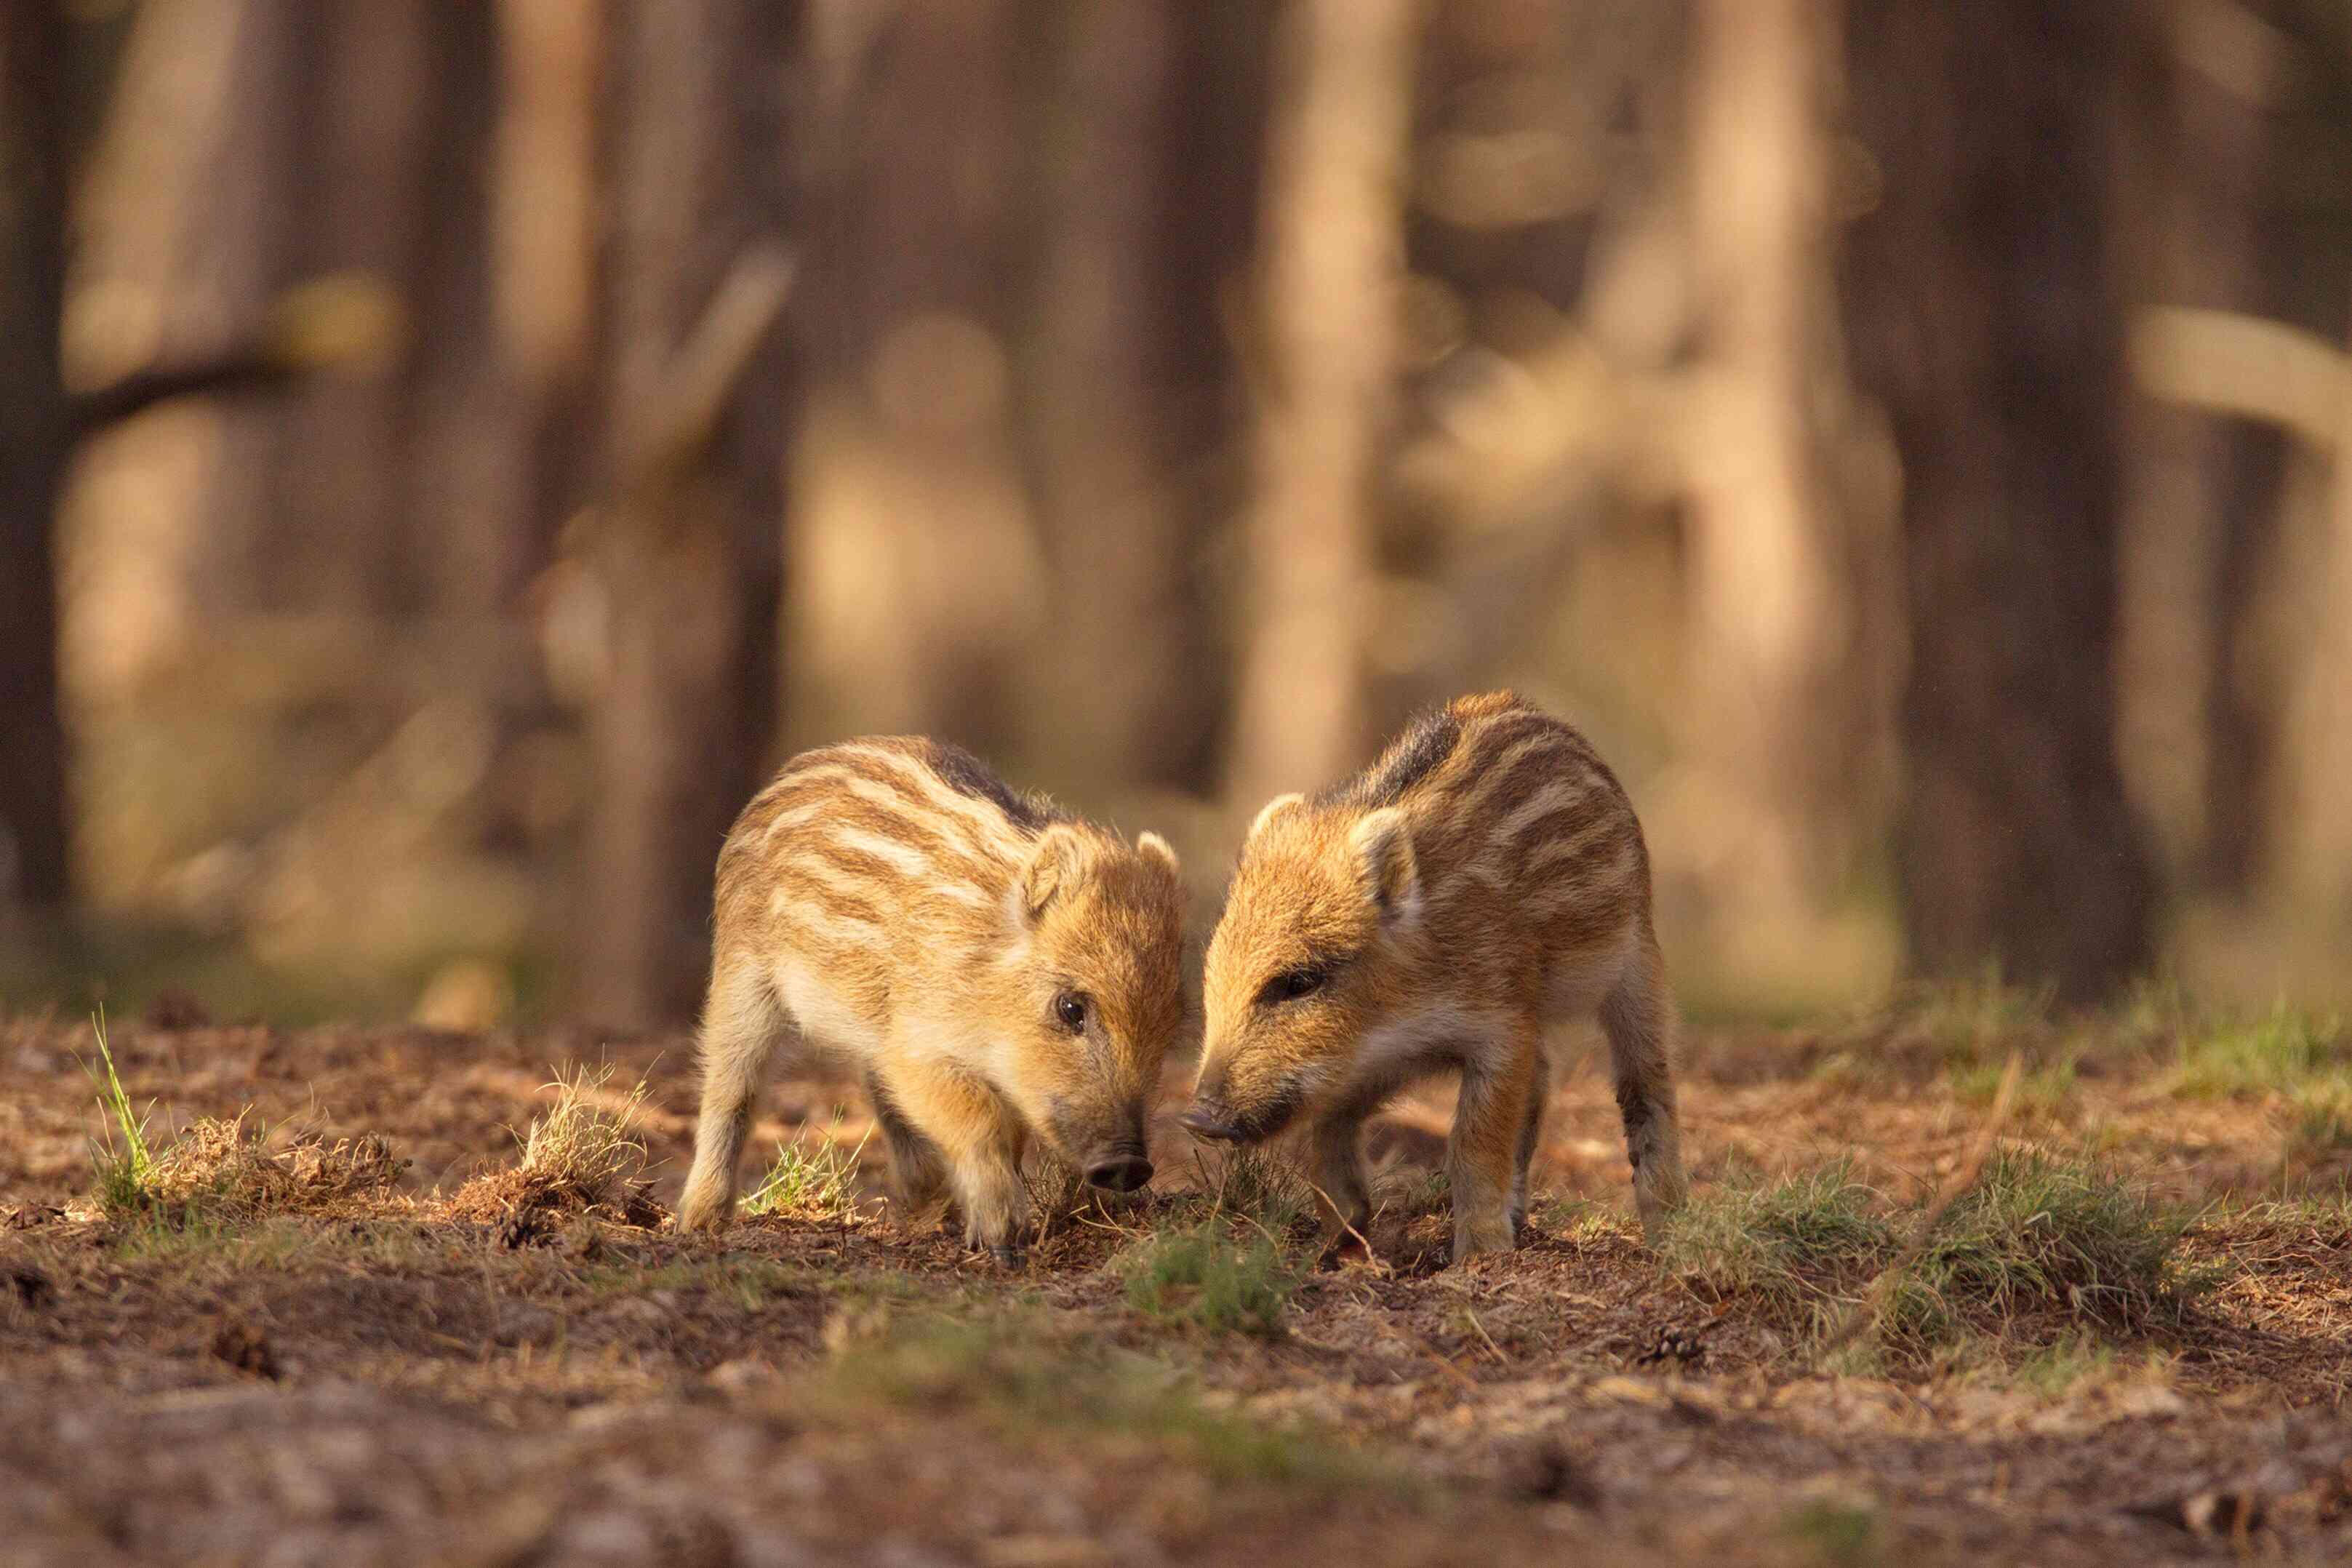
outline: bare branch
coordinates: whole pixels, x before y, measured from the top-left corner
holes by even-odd
[[[2312,333],[2281,322],[2221,310],[2159,307],[2143,312],[2132,330],[2128,352],[2135,379],[2152,395],[2190,406],[2280,426],[2320,451],[2331,451],[2344,436],[2347,406],[2352,406],[2352,356]]]
[[[716,437],[728,405],[789,300],[794,281],[795,263],[779,247],[763,244],[748,248],[734,260],[688,336],[673,357],[665,376],[660,408],[645,446],[634,455],[625,484],[634,493],[658,492],[697,465]]]
[[[317,279],[290,289],[273,305],[253,335],[208,356],[147,367],[71,398],[69,423],[72,439],[79,441],[159,404],[186,396],[273,391],[320,371],[362,369],[387,359],[402,331],[403,305],[392,289],[380,280],[364,275],[339,274]]]

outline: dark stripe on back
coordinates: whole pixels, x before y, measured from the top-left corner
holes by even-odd
[[[1463,738],[1462,721],[1451,709],[1439,709],[1420,715],[1372,766],[1353,778],[1318,793],[1313,799],[1318,806],[1344,805],[1375,810],[1398,804],[1410,790],[1441,767],[1455,750]]]
[[[985,874],[985,864],[960,841],[938,831],[937,824],[945,818],[911,812],[896,813],[869,802],[852,797],[833,804],[803,840],[810,844],[847,847],[825,835],[845,828],[867,832],[929,858],[937,872],[973,879]],[[906,874],[893,865],[888,873],[898,877]]]
[[[832,933],[838,936],[838,929],[830,921],[841,919],[862,921],[889,935],[898,929],[878,906],[863,898],[831,889],[824,889],[812,895],[788,900],[781,911],[781,917],[814,936]]]
[[[1518,709],[1503,712],[1481,724],[1476,735],[1482,766],[1491,762],[1521,742],[1543,735],[1565,735],[1570,732],[1565,723],[1539,710]]]
[[[790,761],[762,794],[780,811],[805,794],[824,792],[836,787],[835,780],[819,776],[819,770],[839,770],[860,781],[887,788],[911,805],[919,802],[919,791],[894,769],[839,744],[805,751]]]
[[[996,805],[1014,826],[1033,836],[1053,823],[1071,820],[1069,814],[1038,797],[1015,790],[971,752],[951,743],[927,738],[918,742],[914,753],[954,792]]]
[[[1573,779],[1581,760],[1569,742],[1563,727],[1552,723],[1542,732],[1530,732],[1507,738],[1500,744],[1491,745],[1480,759],[1480,771],[1471,776],[1470,786],[1480,792],[1481,810],[1488,822],[1509,815],[1553,783]],[[1493,772],[1514,744],[1534,742],[1498,775]]]
[[[832,838],[817,835],[801,848],[801,853],[823,861],[840,871],[884,884],[905,884],[911,880],[909,873],[869,850],[843,844]]]
[[[1523,827],[1507,852],[1514,870],[1523,868],[1538,850],[1564,838],[1573,845],[1570,852],[1552,863],[1549,872],[1555,876],[1588,858],[1595,846],[1613,839],[1623,830],[1620,820],[1589,798],[1551,810]]]
[[[811,772],[787,773],[772,784],[766,797],[772,808],[768,814],[770,817],[836,794],[849,795],[837,779]],[[889,768],[874,763],[871,760],[835,753],[826,757],[826,765],[842,769],[860,783],[876,785],[894,795],[906,807],[917,807],[922,805],[919,788]]]

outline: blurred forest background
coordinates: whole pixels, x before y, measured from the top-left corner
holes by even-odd
[[[1267,795],[1339,776],[1421,703],[1507,682],[1583,726],[1624,777],[1650,830],[1669,955],[1694,1010],[1766,1012],[1866,1001],[1907,973],[2002,976],[2087,1001],[2168,973],[2204,994],[2327,1001],[2352,981],[2352,5],[2339,0],[7,0],[0,7],[0,1000],[130,1009],[184,992],[221,1014],[669,1021],[698,1000],[712,861],[731,815],[784,754],[850,732],[922,730],[963,741],[1023,784],[1180,844],[1210,915],[1241,826]]]

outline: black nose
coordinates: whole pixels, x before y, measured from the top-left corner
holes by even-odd
[[[1181,1125],[1197,1137],[1220,1142],[1240,1142],[1241,1134],[1239,1129],[1207,1110],[1197,1106],[1185,1113],[1180,1120]]]
[[[1087,1179],[1093,1185],[1123,1193],[1135,1191],[1150,1181],[1154,1168],[1148,1159],[1133,1154],[1121,1154],[1104,1159],[1089,1166],[1086,1173]]]

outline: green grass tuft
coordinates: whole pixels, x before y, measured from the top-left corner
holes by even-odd
[[[1842,1162],[1767,1185],[1717,1190],[1678,1215],[1660,1247],[1664,1262],[1720,1296],[1747,1298],[1768,1319],[1818,1344],[1847,1323],[1874,1280],[1901,1262],[1901,1272],[1883,1283],[1874,1327],[1882,1350],[1917,1360],[1978,1334],[2002,1336],[2021,1329],[2038,1344],[2074,1331],[2127,1334],[2173,1321],[2211,1281],[2181,1260],[2181,1241],[2189,1222],[2100,1166],[2027,1152],[1996,1153],[1910,1254],[1921,1211],[1888,1209]]]
[[[1938,1372],[1964,1380],[2025,1393],[2042,1400],[2057,1400],[2078,1388],[2130,1382],[2167,1384],[2172,1377],[2172,1353],[2153,1345],[2137,1348],[2119,1343],[2093,1328],[2071,1329],[2045,1343],[2024,1342],[1999,1332],[1972,1335],[1948,1347],[1937,1358]]]
[[[1896,1235],[1877,1210],[1874,1194],[1854,1178],[1851,1163],[1842,1161],[1765,1185],[1719,1187],[1690,1204],[1669,1226],[1660,1246],[1661,1258],[1673,1272],[1698,1277],[1714,1293],[1753,1299],[1767,1317],[1811,1336],[1827,1331],[1848,1301],[1894,1253]]]
[[[745,1213],[755,1215],[774,1214],[806,1219],[846,1219],[856,1211],[856,1175],[860,1159],[871,1135],[871,1129],[856,1145],[846,1148],[828,1135],[812,1151],[801,1141],[780,1144],[774,1163],[744,1204]]]
[[[2252,1098],[2275,1092],[2290,1092],[2323,1077],[2341,1078],[2352,1064],[2339,1019],[2318,1020],[2281,1006],[2261,1020],[2227,1022],[2201,1034],[2183,1037],[2171,1090],[2179,1098]]]
[[[1857,1568],[1885,1560],[1881,1544],[1882,1524],[1875,1507],[1830,1499],[1812,1499],[1797,1505],[1783,1517],[1780,1529],[1784,1536],[1812,1553],[1815,1560],[1836,1568]]]
[[[1283,1312],[1303,1280],[1303,1274],[1269,1233],[1260,1230],[1237,1237],[1231,1226],[1213,1215],[1192,1224],[1151,1233],[1129,1245],[1112,1258],[1112,1268],[1124,1279],[1129,1305],[1154,1318],[1178,1321],[1215,1333],[1242,1332],[1270,1336],[1281,1333]]]
[[[2115,1374],[2122,1361],[2116,1347],[2090,1333],[2076,1331],[2032,1352],[2009,1370],[2010,1379],[2044,1399],[2055,1399],[2080,1384],[2103,1380]]]
[[[84,1065],[93,1083],[101,1117],[100,1138],[89,1142],[90,1156],[98,1179],[100,1207],[109,1215],[118,1216],[142,1210],[151,1205],[150,1191],[155,1162],[146,1135],[153,1102],[144,1112],[133,1110],[112,1058],[102,1010],[92,1018],[92,1027],[103,1070]],[[115,1136],[119,1130],[121,1142],[118,1148]]]
[[[2131,1332],[2173,1318],[2205,1282],[2180,1266],[2180,1244],[2192,1216],[2168,1209],[2101,1167],[2031,1152],[2004,1151],[1994,1155],[1978,1180],[1950,1207],[1897,1289],[1890,1328],[1927,1342],[1948,1340],[1958,1328],[1990,1319],[2004,1324],[2024,1317],[2053,1317],[2073,1324]]]
[[[2052,988],[2026,989],[2006,983],[1996,964],[1974,979],[1916,987],[1897,1002],[1897,1017],[1933,1042],[1948,1065],[1958,1066],[2003,1058],[2024,1038],[2045,1033],[2051,1026],[2054,997]]]
[[[2352,1156],[2352,1087],[2334,1082],[2302,1088],[2293,1095],[2282,1140],[2282,1176],[2291,1183],[2309,1184],[2315,1173],[2342,1169]]]
[[[2074,1059],[2070,1056],[2047,1065],[2021,1068],[2013,1093],[2011,1111],[2024,1115],[2053,1116],[2063,1110],[2076,1089],[2077,1072]],[[1952,1066],[1947,1075],[1955,1098],[1971,1106],[1989,1107],[1995,1101],[2007,1063],[1984,1062]]]
[[[2352,1095],[2336,1089],[2297,1096],[2294,1119],[2289,1131],[2294,1146],[2312,1154],[2331,1155],[2352,1152]]]

